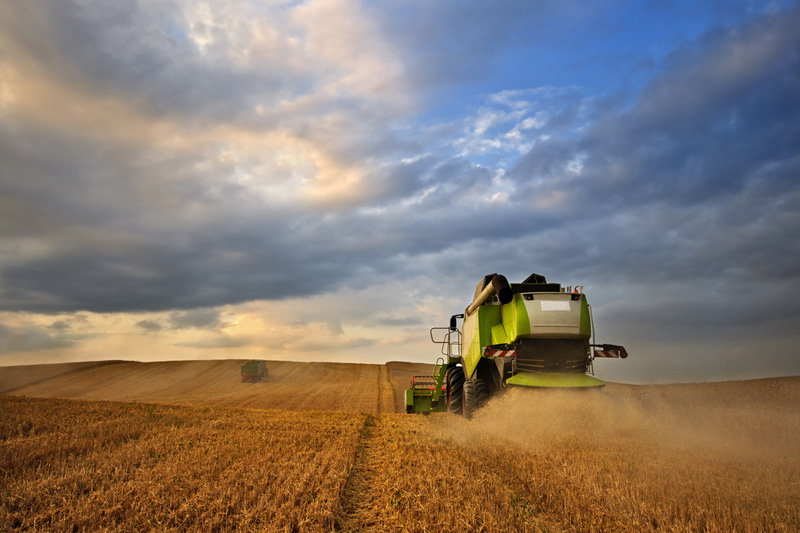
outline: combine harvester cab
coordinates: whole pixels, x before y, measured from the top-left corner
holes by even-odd
[[[434,331],[444,329],[448,331],[443,351],[446,357],[437,367],[433,377],[438,378],[430,391],[413,386],[407,392],[407,412],[447,411],[469,417],[492,396],[509,386],[545,388],[577,388],[600,387],[605,383],[593,376],[593,362],[596,357],[627,358],[627,352],[623,346],[595,343],[590,307],[581,286],[564,288],[559,283],[548,283],[543,275],[533,274],[521,283],[509,284],[504,276],[493,274],[484,277],[476,288],[472,302],[462,314],[451,317],[451,328],[434,328],[430,333],[435,343]],[[458,350],[453,347],[453,337],[459,337]],[[463,319],[461,333],[457,327],[458,318]]]

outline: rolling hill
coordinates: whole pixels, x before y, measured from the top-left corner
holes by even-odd
[[[52,397],[87,400],[129,401],[175,404],[311,411],[352,411],[373,413],[404,412],[404,392],[413,374],[430,374],[433,367],[429,365],[398,362],[391,362],[384,365],[267,361],[268,376],[258,383],[241,383],[240,368],[245,361],[231,360],[210,361],[132,362],[75,363],[60,365],[41,365],[0,367],[0,393],[38,397]]]

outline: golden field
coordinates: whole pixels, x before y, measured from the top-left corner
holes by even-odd
[[[706,384],[645,386],[613,385],[591,391],[536,391],[515,389],[491,401],[471,422],[446,414],[419,416],[402,414],[402,392],[412,374],[431,370],[426,364],[350,365],[268,362],[269,374],[263,383],[240,384],[237,361],[86,364],[70,368],[32,367],[0,368],[0,527],[0,531],[554,531],[800,531],[800,377]]]

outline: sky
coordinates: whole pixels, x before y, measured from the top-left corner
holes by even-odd
[[[439,353],[427,331],[465,309],[480,278],[495,271],[518,283],[534,271],[564,285],[582,285],[593,310],[598,342],[624,344],[631,356],[625,360],[597,360],[594,371],[602,379],[633,383],[723,380],[800,374],[800,4],[782,1],[459,1],[255,0],[201,1],[5,0],[0,12],[0,365],[99,360],[253,359],[374,363],[393,361],[433,362]]]

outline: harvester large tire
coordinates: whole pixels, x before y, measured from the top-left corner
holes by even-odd
[[[475,377],[474,379],[465,381],[463,388],[463,414],[466,419],[471,419],[475,412],[487,402],[489,396],[486,384],[482,379]]]
[[[463,387],[465,379],[462,367],[451,367],[447,372],[446,376],[448,391],[448,412],[460,415],[463,415]]]

